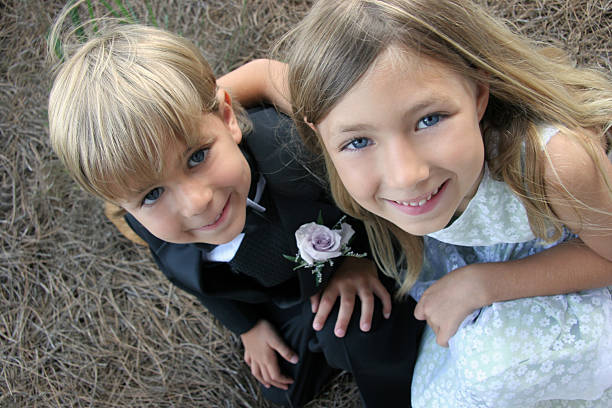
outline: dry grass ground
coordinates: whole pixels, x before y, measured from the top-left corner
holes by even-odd
[[[103,216],[101,202],[85,194],[68,178],[49,146],[46,105],[50,83],[44,62],[44,38],[50,23],[65,1],[61,0],[0,0],[0,407],[57,407],[80,406],[107,407],[268,407],[243,361],[239,339],[215,325],[203,308],[189,296],[173,288],[153,264],[146,249],[136,247],[120,235]],[[157,22],[194,40],[219,74],[255,57],[264,55],[270,44],[307,11],[309,1],[261,0],[175,0],[167,1],[150,0]],[[612,69],[612,0],[482,0],[524,32],[566,47],[580,63]],[[352,407],[360,405],[351,376],[343,373],[310,407]],[[141,0],[130,0],[133,13],[148,22],[148,9]]]

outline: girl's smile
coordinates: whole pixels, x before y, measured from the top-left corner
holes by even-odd
[[[390,48],[379,57],[365,74],[316,126],[339,176],[350,195],[365,209],[390,221],[407,232],[417,235],[424,235],[444,228],[456,212],[463,211],[476,190],[480,180],[484,163],[484,147],[479,124],[488,103],[488,85],[475,83],[429,58]]]
[[[439,199],[442,195],[447,185],[447,180],[441,186],[437,187],[431,192],[423,196],[403,201],[389,200],[390,204],[397,207],[401,211],[410,215],[421,215],[433,210],[439,201]]]

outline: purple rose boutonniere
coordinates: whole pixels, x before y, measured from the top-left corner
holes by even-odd
[[[346,216],[342,217],[331,229],[323,225],[324,224],[320,213],[317,222],[310,222],[299,227],[295,234],[298,250],[298,254],[294,256],[282,255],[286,258],[298,264],[294,269],[305,268],[310,268],[315,276],[317,286],[321,283],[322,279],[321,271],[326,263],[333,267],[334,259],[341,256],[364,257],[366,253],[356,253],[351,250],[349,243],[355,232],[351,226],[347,223],[343,222]]]

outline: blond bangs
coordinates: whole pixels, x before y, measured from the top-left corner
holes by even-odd
[[[49,102],[50,132],[53,147],[74,178],[89,192],[112,201],[127,197],[158,180],[163,173],[163,153],[169,145],[178,141],[191,147],[199,141],[199,124],[202,113],[214,111],[217,107],[215,79],[210,68],[196,48],[181,38],[166,32],[141,26],[126,26],[115,29],[112,35],[92,40],[63,65],[54,83]]]

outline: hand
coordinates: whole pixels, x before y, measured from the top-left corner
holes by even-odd
[[[293,383],[294,380],[282,374],[279,367],[276,354],[277,353],[286,360],[294,364],[298,362],[298,357],[284,342],[278,335],[270,323],[264,320],[260,320],[254,327],[240,336],[245,349],[244,358],[245,362],[250,366],[251,372],[255,378],[267,388],[273,386],[285,390]]]
[[[450,272],[436,282],[425,291],[417,304],[414,313],[415,318],[419,320],[426,320],[436,335],[437,344],[444,347],[448,347],[448,341],[456,332],[462,322],[471,312],[487,304],[485,280],[486,276],[485,264],[473,264]]]
[[[339,295],[340,297],[340,307],[334,331],[337,337],[344,337],[355,305],[355,295],[358,295],[361,301],[361,308],[360,327],[362,331],[369,331],[371,324],[374,307],[374,294],[379,297],[383,305],[383,314],[385,318],[389,318],[391,311],[391,297],[378,278],[376,267],[372,261],[364,258],[347,257],[340,266],[323,292],[322,296],[318,293],[310,298],[313,313],[316,313],[313,323],[313,328],[318,331],[322,329]]]

